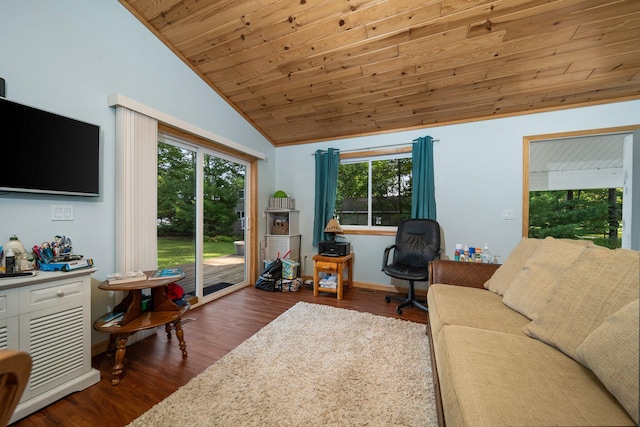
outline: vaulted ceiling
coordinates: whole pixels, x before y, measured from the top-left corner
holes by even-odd
[[[540,111],[640,98],[640,0],[205,0],[119,0],[126,7],[192,69],[276,146],[427,127]]]

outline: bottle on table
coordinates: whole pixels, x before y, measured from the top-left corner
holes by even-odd
[[[482,251],[483,262],[486,263],[492,263],[492,260],[490,251],[486,242]]]
[[[5,257],[5,269],[6,273],[14,273],[16,272],[16,268],[15,257],[13,250],[10,248],[8,248]]]

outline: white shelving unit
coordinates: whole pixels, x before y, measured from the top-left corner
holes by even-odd
[[[299,262],[300,258],[300,248],[301,236],[299,232],[299,211],[283,209],[269,209],[265,211],[267,233],[266,238],[265,259],[270,261],[276,259],[279,253],[280,257],[291,251],[287,258],[293,261]]]

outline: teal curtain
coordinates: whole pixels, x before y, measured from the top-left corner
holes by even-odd
[[[324,229],[328,221],[333,217],[335,206],[337,190],[339,159],[339,150],[330,148],[326,151],[320,150],[315,151],[315,165],[316,169],[315,176],[315,196],[314,219],[313,246],[318,246],[318,242],[325,239],[324,233]]]
[[[421,137],[413,141],[412,158],[412,202],[411,217],[415,219],[429,219],[436,220],[436,209],[434,179],[433,154],[433,139],[429,136]]]

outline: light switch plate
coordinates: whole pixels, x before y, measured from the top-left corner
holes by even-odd
[[[515,220],[515,211],[512,209],[504,209],[502,212],[502,219],[505,220]]]
[[[52,212],[51,221],[74,221],[73,205],[52,205]]]

